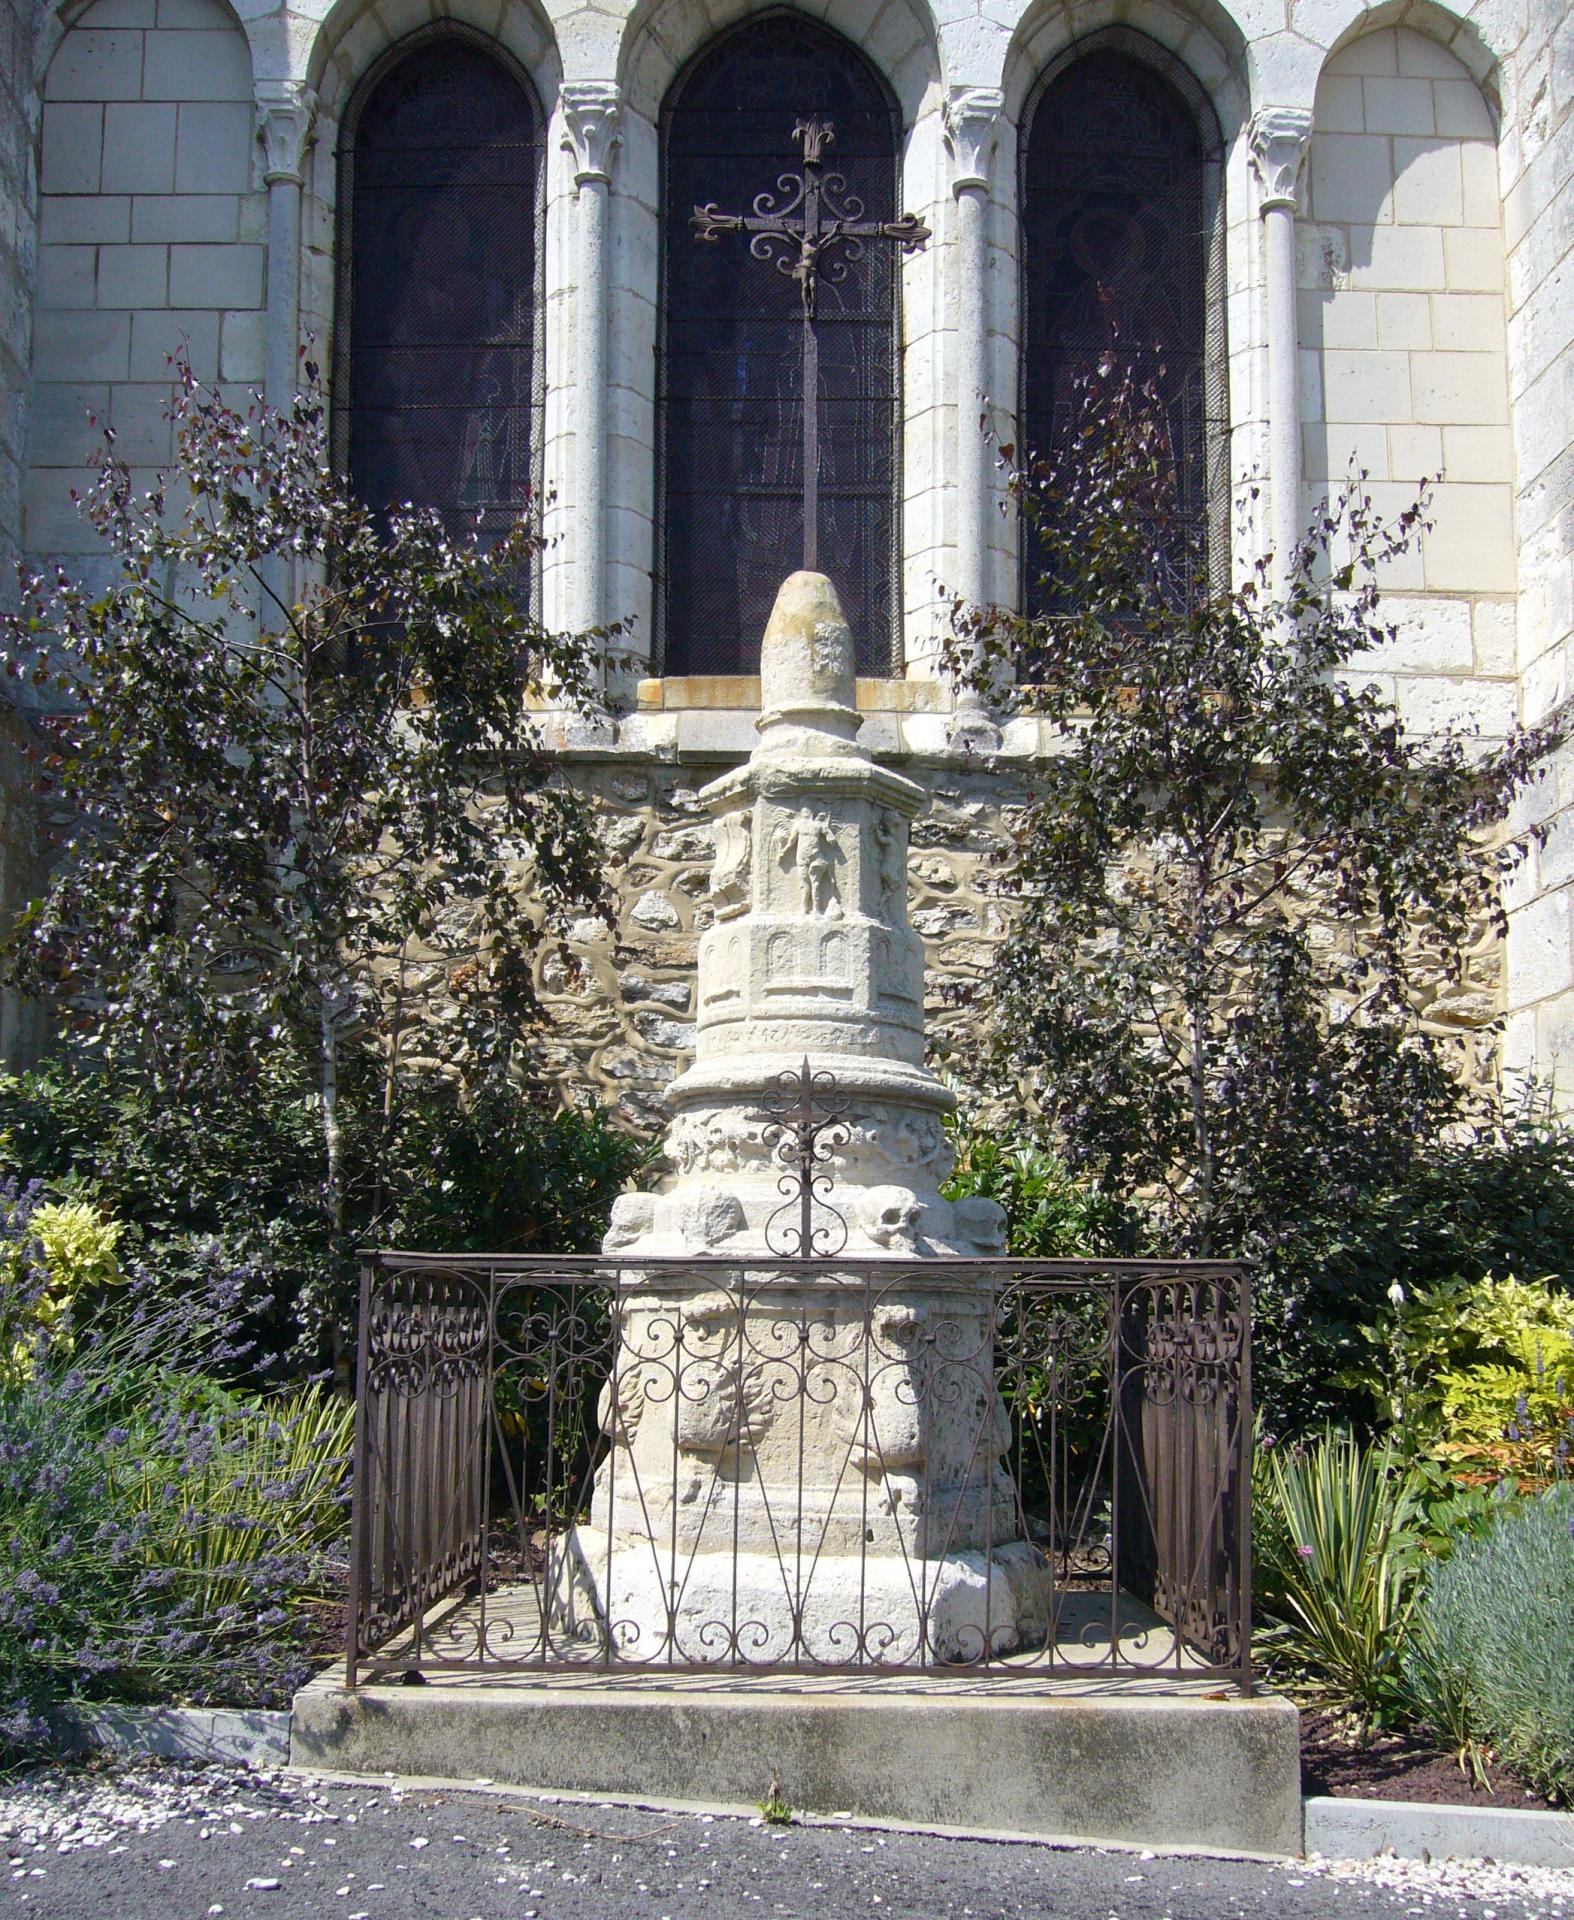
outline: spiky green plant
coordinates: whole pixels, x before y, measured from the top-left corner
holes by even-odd
[[[1421,1481],[1401,1464],[1390,1444],[1370,1445],[1331,1428],[1305,1446],[1274,1450],[1263,1456],[1257,1495],[1265,1510],[1257,1536],[1257,1594],[1270,1623],[1263,1644],[1306,1686],[1374,1720],[1387,1720],[1403,1712],[1400,1647],[1416,1608]]]

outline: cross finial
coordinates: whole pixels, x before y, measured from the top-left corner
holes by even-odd
[[[800,119],[794,126],[791,138],[802,143],[804,165],[818,165],[822,163],[823,148],[835,142],[834,124],[814,117]]]
[[[841,172],[822,173],[824,149],[835,140],[834,124],[811,115],[797,119],[790,138],[802,145],[802,174],[780,176],[775,190],[756,194],[749,213],[724,213],[714,202],[694,208],[693,225],[698,241],[714,243],[722,233],[747,234],[750,254],[798,282],[802,314],[802,381],[804,524],[804,570],[817,571],[819,386],[816,299],[818,286],[842,284],[865,255],[866,244],[893,243],[904,255],[926,244],[930,230],[912,214],[889,220],[868,219],[863,201],[850,191]]]

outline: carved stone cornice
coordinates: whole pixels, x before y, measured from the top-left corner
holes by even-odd
[[[614,153],[621,141],[619,126],[621,100],[618,85],[611,81],[565,82],[560,91],[565,123],[563,147],[574,155],[576,184],[610,180]]]
[[[312,139],[317,103],[315,93],[301,81],[263,80],[256,82],[255,93],[258,138],[263,148],[264,165],[263,178],[268,186],[280,181],[302,184],[305,155]]]
[[[997,88],[972,86],[955,88],[943,108],[945,136],[952,163],[952,190],[955,194],[969,188],[990,188],[993,162],[1004,108],[1004,94]]]
[[[1254,115],[1250,124],[1249,143],[1252,164],[1261,188],[1259,207],[1262,213],[1281,206],[1295,210],[1298,203],[1298,185],[1312,130],[1314,116],[1306,109],[1268,106]]]

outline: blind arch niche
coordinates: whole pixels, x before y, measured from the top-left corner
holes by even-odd
[[[801,306],[797,282],[749,255],[747,240],[734,235],[701,245],[689,224],[697,204],[745,213],[760,193],[776,193],[778,176],[800,170],[801,152],[791,133],[800,118],[830,120],[836,133],[826,161],[873,220],[897,217],[901,119],[881,75],[849,41],[809,18],[780,8],[760,15],[711,42],[672,83],[662,111],[663,264],[660,395],[659,651],[666,674],[756,673],[761,639],[777,588],[803,558]],[[820,466],[819,565],[833,579],[857,641],[859,673],[882,676],[897,671],[898,434],[898,266],[893,245],[875,244],[840,285],[821,282],[816,308],[820,345]]]
[[[499,49],[463,28],[446,25],[408,36],[369,72],[351,103],[339,154],[338,264],[332,418],[335,458],[359,499],[381,517],[405,504],[436,509],[451,537],[477,529],[483,542],[501,535],[526,507],[537,488],[542,390],[540,266],[543,195],[543,115],[529,80]]]
[[[1229,485],[1222,140],[1214,110],[1192,73],[1157,43],[1128,28],[1098,33],[1068,49],[1037,81],[1026,104],[1020,163],[1023,341],[1019,425],[1023,447],[1046,454],[1065,443],[1078,385],[1116,341],[1122,359],[1158,388],[1170,436],[1183,534],[1175,561],[1176,586],[1183,591],[1228,581]],[[1058,591],[1037,575],[1029,535],[1023,541],[1023,605],[1031,615],[1054,610]]]

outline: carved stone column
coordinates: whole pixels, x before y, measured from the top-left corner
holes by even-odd
[[[640,1660],[973,1659],[1042,1638],[1042,1589],[999,1462],[1010,1433],[992,1374],[988,1286],[964,1265],[925,1275],[926,1258],[1001,1254],[1005,1221],[990,1199],[942,1197],[952,1157],[943,1122],[953,1097],[924,1064],[922,941],[907,922],[907,836],[923,790],[859,751],[852,637],[829,578],[799,571],[783,584],[763,640],[760,738],[748,762],[707,785],[700,798],[716,823],[710,924],[699,940],[696,1058],[667,1091],[669,1179],[661,1192],[620,1196],[604,1246],[620,1263],[617,1360],[600,1412],[611,1443],[557,1586],[559,1621]],[[834,1107],[834,1123],[818,1127],[814,1183],[783,1181],[782,1075],[798,1080],[806,1128],[813,1089]],[[709,1254],[737,1262],[730,1281],[696,1264]]]
[[[1302,534],[1301,487],[1302,468],[1297,365],[1298,346],[1295,224],[1298,202],[1298,185],[1312,129],[1312,114],[1303,108],[1268,107],[1255,114],[1250,127],[1250,155],[1259,186],[1259,209],[1263,223],[1268,361],[1268,403],[1269,533],[1273,557],[1272,585],[1276,594],[1284,594],[1290,582],[1290,557]]]
[[[564,146],[574,156],[578,215],[576,383],[576,624],[584,630],[606,624],[605,551],[608,422],[609,208],[612,163],[619,143],[620,97],[615,81],[581,81],[564,83],[561,94],[565,125]]]
[[[284,80],[258,80],[255,91],[258,137],[263,149],[263,178],[268,190],[268,225],[265,396],[271,406],[287,408],[296,388],[299,334],[301,203],[305,156],[313,135],[316,97],[303,82]]]
[[[301,211],[305,158],[315,130],[316,96],[302,81],[258,80],[255,89],[258,137],[263,149],[263,178],[268,191],[264,395],[270,407],[287,411],[299,384],[301,245]],[[297,568],[288,557],[280,555],[265,563],[262,575],[266,591],[287,606],[296,596]]]
[[[988,234],[990,186],[1004,100],[998,88],[956,88],[945,106],[944,121],[957,214],[957,381],[956,388],[957,584],[962,600],[975,607],[990,602],[989,529],[993,460],[982,417],[988,406],[988,358],[991,315]],[[978,691],[965,687],[957,693],[953,732],[982,747],[999,744]]]

